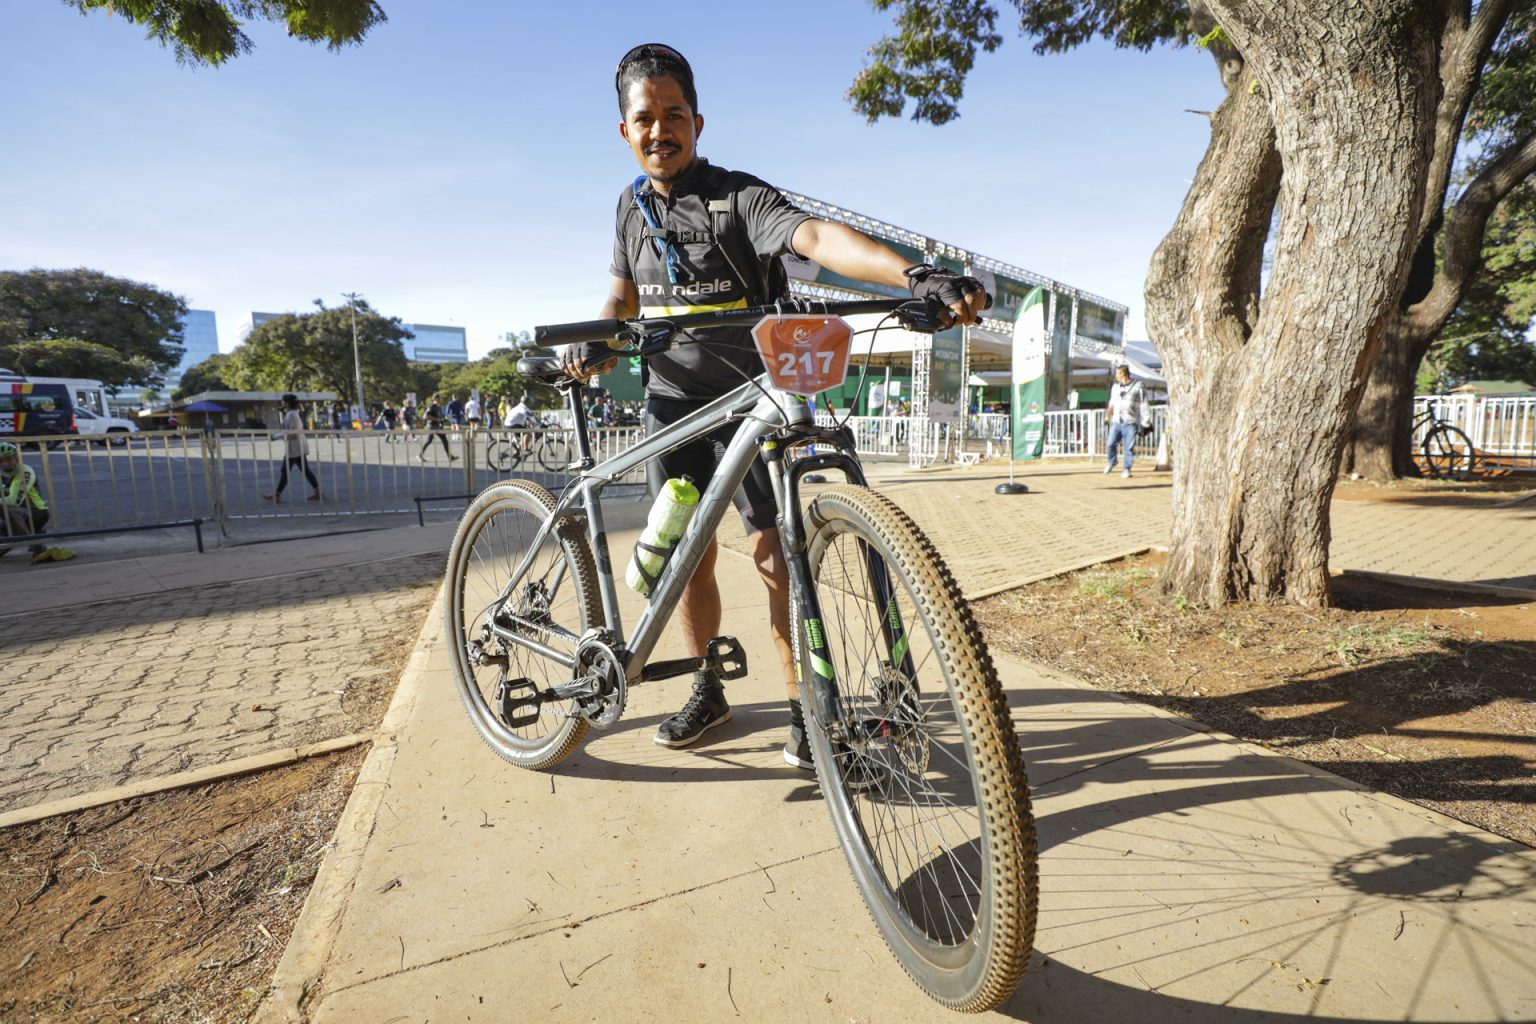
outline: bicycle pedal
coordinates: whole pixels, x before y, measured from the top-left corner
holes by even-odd
[[[521,678],[503,679],[498,685],[496,695],[502,721],[510,728],[519,728],[536,724],[539,718],[539,709],[542,702],[537,686],[531,679]]]
[[[747,657],[738,640],[729,636],[711,638],[706,645],[706,660],[709,666],[722,681],[744,678],[748,674]]]

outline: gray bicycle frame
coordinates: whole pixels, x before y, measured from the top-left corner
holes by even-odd
[[[814,422],[808,406],[800,398],[773,388],[765,374],[665,427],[630,448],[586,470],[568,486],[530,544],[529,550],[497,599],[504,602],[530,569],[535,553],[561,521],[585,512],[588,538],[595,557],[604,618],[620,647],[628,650],[627,683],[636,683],[690,580],[752,465],[759,434],[787,426]],[[631,644],[626,645],[600,497],[602,489],[661,455],[732,422],[741,422],[687,526],[662,572],[637,623]],[[515,632],[498,633],[503,639],[573,668],[573,657]],[[774,495],[782,511],[783,489],[775,477]]]

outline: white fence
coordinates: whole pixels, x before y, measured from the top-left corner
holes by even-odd
[[[1479,460],[1508,460],[1514,462],[1536,460],[1536,396],[1506,397],[1436,395],[1415,398],[1414,412],[1416,421],[1427,411],[1433,412],[1435,418],[1451,423],[1467,434]],[[1430,424],[1426,419],[1416,427],[1414,443],[1417,447]]]

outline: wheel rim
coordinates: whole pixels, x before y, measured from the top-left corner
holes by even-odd
[[[504,679],[527,679],[540,690],[569,680],[568,670],[519,646],[507,645],[490,635],[488,625],[503,588],[536,538],[542,518],[514,500],[495,500],[479,512],[461,562],[456,608],[455,651],[473,717],[489,738],[517,749],[536,750],[547,745],[551,736],[576,722],[569,715],[572,702],[546,703],[538,708],[536,721],[512,726],[503,720],[497,692]],[[529,572],[505,607],[513,607],[519,615],[553,622],[579,634],[588,626],[570,554],[552,533],[540,543]],[[488,654],[507,657],[507,667],[473,661],[469,648],[477,640]],[[559,650],[570,651],[573,645],[545,632],[540,639]]]
[[[910,673],[892,665],[890,601],[879,600],[863,539],[834,526],[816,567],[818,593],[834,671],[844,703],[844,719],[855,723],[886,722],[888,733],[869,738],[861,750],[835,749],[820,729],[813,731],[818,759],[830,754],[841,770],[839,775],[874,785],[845,785],[825,796],[853,826],[852,841],[863,847],[870,875],[861,881],[905,940],[929,962],[956,971],[973,957],[985,907],[984,875],[988,846],[969,742],[938,651],[905,581],[883,560],[895,592],[896,616],[904,627]]]

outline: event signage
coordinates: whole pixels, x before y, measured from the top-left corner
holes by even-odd
[[[960,417],[965,404],[963,367],[964,355],[964,329],[956,327],[936,333],[932,339],[928,417],[932,421],[954,420]]]
[[[1046,319],[1048,304],[1046,291],[1036,286],[1021,301],[1014,324],[1012,354],[1012,399],[1010,405],[1012,455],[1014,459],[1033,460],[1041,457],[1044,443],[1047,356],[1049,341]]]

